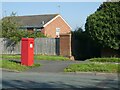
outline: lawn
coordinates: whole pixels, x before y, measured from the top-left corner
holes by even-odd
[[[11,59],[9,60],[16,59],[20,59],[22,57],[19,55],[12,55],[8,54],[4,54],[0,56],[2,56],[2,59]]]
[[[120,58],[116,58],[112,57],[114,58],[92,58],[87,60],[87,61],[96,62],[113,62],[120,63]]]
[[[41,65],[39,64],[35,64],[32,66],[26,66],[22,65],[18,62],[16,62],[12,60],[0,60],[0,68],[3,68],[15,71],[24,71],[35,67],[39,67]]]
[[[85,65],[85,63],[77,64],[73,64],[64,69],[65,72],[102,72],[113,73],[117,73],[118,71],[118,64],[114,64],[100,63],[96,63],[92,62],[94,63],[91,62],[90,63],[86,63]]]
[[[37,60],[69,60],[69,58],[60,56],[55,56],[41,55],[34,55],[34,59]],[[8,55],[4,54],[6,55],[2,55],[2,59],[10,59],[8,60],[16,59],[20,59],[21,57],[21,55],[14,55],[6,54]]]
[[[69,60],[69,58],[61,56],[53,56],[41,55],[35,55],[34,58],[36,60]]]

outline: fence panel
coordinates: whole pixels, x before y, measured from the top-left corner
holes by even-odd
[[[54,38],[36,38],[35,41],[35,54],[39,54],[52,55],[57,55],[56,48],[56,39]]]
[[[0,54],[2,54],[4,46],[3,45],[3,38],[0,38]]]
[[[0,48],[1,46],[0,50],[3,52],[0,52],[0,54],[20,54],[21,50],[21,42],[19,42],[16,44],[8,39],[2,38],[0,38]]]
[[[59,39],[51,38],[36,38],[35,41],[34,50],[34,54],[38,54],[51,55],[59,55]],[[0,50],[2,51],[0,54],[21,54],[21,40],[18,44],[14,44],[14,42],[12,42],[8,39],[2,38],[0,38],[0,48],[1,46]]]

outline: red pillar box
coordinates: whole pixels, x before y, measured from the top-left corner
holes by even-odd
[[[33,62],[34,58],[34,39],[32,38],[22,38],[21,52],[21,64],[24,65],[28,66],[32,66],[34,61]]]

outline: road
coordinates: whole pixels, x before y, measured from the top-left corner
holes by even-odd
[[[83,88],[89,90],[88,88],[109,88],[109,90],[119,90],[118,87],[118,75],[116,74],[102,74],[86,73],[61,73],[63,72],[58,73],[42,72],[43,73],[37,72],[19,72],[21,73],[14,72],[2,71],[2,78],[0,78],[2,81],[2,88],[11,88],[15,90],[19,90],[20,88],[24,89],[28,89],[43,88],[65,88],[71,90],[75,89],[76,88]]]

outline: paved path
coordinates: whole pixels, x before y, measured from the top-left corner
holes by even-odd
[[[38,63],[42,66],[34,68],[33,68],[26,71],[24,72],[58,72],[56,73],[60,72],[64,72],[64,69],[70,65],[72,64],[81,63],[90,63],[87,61],[74,61],[68,60],[64,61],[56,60],[34,60],[34,63]],[[20,60],[13,60],[16,62],[20,62]]]
[[[84,63],[80,61],[53,61],[49,60],[51,61],[47,60],[35,60],[35,63],[39,63],[42,65],[40,67],[34,68],[27,71],[28,72],[64,72],[64,67],[65,69],[68,65],[76,63]]]
[[[3,71],[2,76],[2,78],[1,77],[0,80],[2,79],[2,84],[2,88],[12,88],[12,90],[20,90],[25,89],[29,90],[33,89],[37,90],[34,88],[39,88],[38,90],[41,88],[66,88],[66,90],[74,90],[76,88],[84,88],[84,90],[93,90],[89,88],[111,88],[106,90],[118,90],[118,79],[117,74],[103,74],[99,75],[98,73],[98,75],[92,74],[88,74],[80,73],[82,74],[68,73],[70,74],[66,73],[49,73],[43,72],[45,73],[27,72],[18,73],[12,72],[7,72]],[[96,89],[99,90],[104,90],[102,89]],[[20,89],[21,88],[23,89]]]
[[[67,61],[53,60],[34,60],[34,63],[38,63],[42,66],[34,68],[33,68],[26,71],[24,72],[56,72],[54,73],[58,72],[56,73],[64,72],[64,69],[70,65],[72,64],[83,63],[89,63],[89,61],[73,61],[67,60]],[[20,60],[13,60],[16,61],[20,62]]]
[[[34,60],[34,63],[38,63],[42,66],[34,68],[33,68],[26,71],[24,72],[50,72],[57,73],[64,72],[64,69],[70,65],[72,64],[83,63],[89,63],[89,61],[69,61],[71,60],[64,61],[56,60],[58,61],[54,60]],[[19,60],[13,60],[19,62],[21,61]]]

